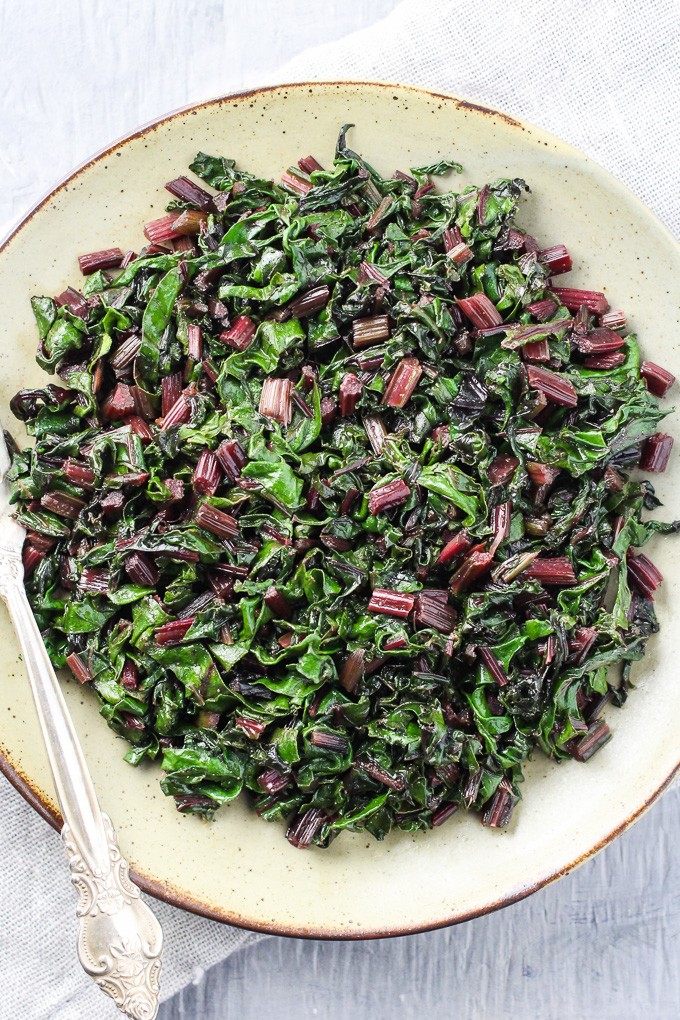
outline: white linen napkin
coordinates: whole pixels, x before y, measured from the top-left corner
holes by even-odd
[[[601,4],[585,0],[412,0],[405,0],[384,20],[337,43],[308,50],[278,70],[275,81],[322,80],[356,80],[398,82],[447,91],[472,101],[476,100],[551,131],[591,156],[632,189],[676,235],[680,233],[680,192],[678,176],[680,157],[680,88],[678,82],[678,59],[680,55],[680,9],[677,0],[610,0]]]
[[[267,79],[273,81],[352,79],[402,82],[443,90],[505,110],[550,130],[588,153],[630,186],[673,231],[680,232],[680,207],[677,184],[680,96],[677,86],[679,24],[677,4],[670,0],[636,3],[631,0],[595,5],[587,0],[486,0],[405,0],[383,20],[338,42],[308,50]],[[78,970],[74,955],[74,900],[58,836],[0,779],[0,911],[4,916],[2,1009],[17,1020],[108,1020],[117,1012]],[[164,1000],[237,947],[259,938],[155,903],[167,939],[161,991]],[[220,4],[172,1],[175,55],[186,68],[204,59],[195,38],[205,39],[205,25],[195,24],[198,11],[224,14]],[[0,220],[13,216],[38,196],[29,188],[15,193],[13,206],[0,196]],[[206,86],[213,92],[235,87],[232,78],[216,79],[214,70],[194,85],[196,101],[204,97]],[[129,67],[120,87],[129,96],[146,84],[147,69]],[[124,28],[130,36],[138,27],[134,18],[144,18],[150,9],[120,0],[108,10],[127,11],[132,21]],[[181,103],[168,78],[168,108]],[[78,5],[81,19],[89,19],[88,5]],[[0,152],[0,182],[8,159]],[[92,22],[82,38],[90,39],[95,28]],[[222,39],[239,48],[245,41]],[[134,109],[154,113],[138,102]],[[307,0],[296,1],[309,10]]]

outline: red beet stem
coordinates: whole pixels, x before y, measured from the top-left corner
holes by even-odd
[[[145,420],[149,421],[155,418],[156,414],[155,406],[149,394],[138,386],[133,386],[131,389],[133,395],[135,406],[135,414]]]
[[[459,806],[456,802],[443,804],[435,810],[431,818],[431,824],[435,827],[441,825],[457,811]]]
[[[182,394],[182,373],[176,372],[162,378],[161,383],[161,413],[164,418],[177,402]]]
[[[536,254],[539,260],[549,271],[551,275],[555,276],[569,272],[572,268],[572,260],[567,249],[564,245],[557,245],[541,250]]]
[[[273,539],[280,544],[284,546],[292,546],[292,540],[288,537],[270,525],[262,525],[262,532]]]
[[[394,201],[392,197],[388,195],[382,199],[366,223],[366,230],[371,231],[375,230],[388,213]]]
[[[231,440],[225,440],[221,443],[216,452],[217,457],[227,478],[232,482],[236,480],[247,461],[247,457],[238,440],[233,439]]]
[[[310,175],[312,172],[324,170],[322,166],[313,156],[309,155],[305,157],[301,157],[298,161],[298,165],[303,172]]]
[[[423,626],[432,628],[444,633],[450,633],[454,628],[457,618],[457,614],[454,608],[448,604],[448,590],[424,589],[416,595],[414,611],[414,620]]]
[[[378,782],[390,788],[398,791],[404,789],[404,783],[402,779],[394,776],[372,759],[369,758],[356,761],[355,767],[365,773]]]
[[[527,370],[528,381],[531,388],[538,390],[544,394],[547,400],[558,405],[572,408],[577,406],[578,398],[573,385],[569,380],[549,370],[531,365]]]
[[[194,239],[187,236],[180,236],[171,242],[173,251],[175,252],[192,253],[192,258],[195,253]],[[188,280],[188,276],[185,263],[181,262],[179,265],[180,272],[182,273],[185,284]]]
[[[263,383],[259,407],[260,413],[286,426],[290,424],[292,417],[292,402],[293,382],[286,378],[270,378],[265,379]]]
[[[346,417],[354,412],[363,389],[363,385],[355,374],[351,373],[347,373],[343,378],[340,386],[339,397],[340,412],[343,417]]]
[[[459,245],[464,242],[464,238],[458,226],[454,225],[444,230],[443,237],[444,248],[447,253],[451,251]]]
[[[374,515],[380,513],[385,512],[405,503],[412,492],[409,487],[403,480],[399,479],[373,489],[369,495],[368,504],[370,513]]]
[[[203,352],[202,331],[200,326],[195,323],[190,323],[187,328],[187,341],[188,357],[195,362],[199,362],[202,360]]]
[[[608,371],[619,366],[625,362],[627,356],[622,352],[613,352],[606,354],[586,357],[583,362],[584,367],[590,370],[599,370]]]
[[[505,686],[509,680],[506,670],[493,652],[489,647],[478,647],[477,651],[480,659],[495,681],[501,686]]]
[[[82,571],[79,580],[79,586],[82,591],[93,594],[104,594],[110,591],[111,587],[111,575],[110,571],[99,567],[85,567]]]
[[[196,522],[206,530],[221,538],[233,538],[238,537],[239,533],[238,523],[233,517],[226,513],[207,503],[202,503],[196,513],[195,518]]]
[[[549,362],[551,357],[548,339],[544,339],[527,343],[522,346],[520,351],[522,359],[526,362]]]
[[[300,172],[293,168],[291,168],[281,175],[281,181],[286,187],[300,195],[306,195],[313,187],[312,183],[304,172]]]
[[[118,382],[111,393],[106,397],[101,406],[101,412],[103,417],[109,421],[121,419],[134,414],[136,410],[136,406],[134,394],[130,386],[122,382]]]
[[[435,185],[431,182],[426,182],[419,185],[414,194],[414,199],[417,200],[423,197],[424,195],[429,194],[435,190]]]
[[[175,403],[164,417],[160,426],[161,431],[165,431],[172,426],[187,423],[191,415],[191,406],[185,395],[181,394]]]
[[[602,314],[608,311],[609,305],[605,296],[602,292],[597,292],[579,289],[551,287],[551,291],[561,304],[573,312],[577,312],[582,305],[586,306],[589,312],[596,314]]]
[[[494,536],[494,540],[489,551],[493,554],[503,541],[509,536],[510,532],[512,512],[511,502],[507,501],[492,508],[490,515],[490,523]]]
[[[66,657],[66,663],[69,667],[74,677],[81,685],[89,682],[93,679],[93,675],[80,654],[75,651]]]
[[[152,587],[156,585],[160,576],[159,571],[153,559],[149,554],[139,551],[133,551],[125,560],[124,564],[125,570],[128,576],[133,583],[138,585]]]
[[[477,328],[486,329],[502,325],[503,318],[489,298],[482,291],[467,298],[456,299],[456,303],[468,320]]]
[[[326,750],[343,754],[348,750],[349,742],[346,737],[339,734],[328,733],[322,730],[312,730],[309,735],[310,743],[314,746]]]
[[[560,474],[560,469],[539,462],[527,461],[527,472],[532,482],[537,486],[552,486]]]
[[[610,739],[612,734],[607,724],[601,720],[597,720],[589,728],[587,734],[578,740],[573,746],[572,754],[575,759],[582,762],[586,761]]]
[[[234,590],[234,578],[220,567],[215,567],[208,573],[208,581],[213,591],[218,598],[222,599],[226,599],[230,598]]]
[[[53,548],[57,541],[55,538],[32,531],[28,531],[27,534],[27,541],[38,550],[46,552]]]
[[[359,494],[359,489],[353,486],[351,486],[344,495],[340,508],[340,515],[347,515],[355,502]]]
[[[289,303],[286,307],[286,312],[289,317],[294,318],[304,318],[312,316],[324,308],[330,299],[330,290],[327,286],[323,285],[312,288]]]
[[[363,283],[370,280],[378,284],[386,289],[390,289],[391,285],[389,278],[383,274],[378,266],[369,262],[363,261],[360,266],[359,277],[358,282]]]
[[[381,401],[385,405],[398,408],[402,408],[407,404],[417,385],[423,373],[422,366],[417,358],[409,357],[403,359],[396,367],[387,385]]]
[[[449,425],[436,426],[432,431],[431,436],[432,442],[440,444],[443,449],[449,449],[451,442],[451,430]]]
[[[625,312],[621,310],[611,310],[601,315],[599,321],[601,326],[611,329],[624,328],[627,323],[627,317]]]
[[[338,408],[335,400],[331,396],[326,396],[322,398],[320,406],[322,423],[324,427],[330,425],[336,416]]]
[[[669,461],[674,441],[671,435],[660,433],[656,433],[647,439],[643,445],[640,460],[640,469],[660,473],[665,471]]]
[[[541,299],[526,306],[526,310],[536,319],[540,322],[545,322],[552,318],[558,307],[555,301],[548,299]]]
[[[467,262],[473,257],[473,253],[470,247],[464,243],[460,243],[447,252],[447,256],[448,260],[456,265],[461,265]]]
[[[389,338],[390,334],[390,325],[388,315],[378,315],[366,318],[358,319],[353,322],[353,344],[355,348],[359,349],[378,344]]]
[[[199,234],[205,228],[207,221],[206,215],[199,211],[187,209],[182,211],[174,222],[173,227],[174,239],[181,237],[192,237]]]
[[[234,348],[238,351],[244,351],[249,347],[253,340],[258,327],[248,315],[240,315],[233,322],[229,329],[220,333],[219,336],[220,341]]]
[[[320,808],[310,808],[304,814],[297,816],[289,826],[286,832],[286,838],[294,847],[303,849],[309,846],[320,832],[326,820],[326,813]]]
[[[129,471],[124,473],[116,472],[107,473],[104,477],[104,482],[115,484],[122,487],[140,487],[146,483],[149,477],[149,472],[143,471]]]
[[[647,387],[650,392],[659,397],[664,397],[671,387],[675,382],[675,376],[665,369],[650,361],[643,361],[640,368],[640,372],[641,376],[645,381]]]
[[[165,188],[173,195],[180,200],[195,206],[203,212],[210,212],[214,208],[212,195],[185,176],[182,176],[165,184]]]
[[[125,503],[125,495],[120,491],[114,491],[101,498],[101,506],[105,516],[109,519],[117,519],[121,516]]]
[[[400,618],[407,618],[413,609],[415,602],[415,595],[399,592],[387,589],[374,589],[368,604],[368,610]]]
[[[586,333],[574,332],[572,341],[574,346],[580,353],[585,354],[603,355],[617,351],[627,343],[626,338],[611,330],[603,327],[598,327]]]
[[[480,819],[482,824],[486,826],[499,828],[507,826],[514,810],[515,800],[511,791],[500,785],[490,800],[484,806]]]
[[[62,469],[66,477],[73,483],[84,489],[94,489],[95,475],[94,470],[87,466],[69,458],[64,463]]]
[[[593,627],[580,627],[575,630],[573,637],[569,640],[568,645],[570,657],[576,665],[583,662],[591,648],[597,639],[598,633],[597,629]]]
[[[69,287],[55,298],[55,303],[60,306],[66,306],[74,315],[87,320],[89,313],[89,306],[86,300],[82,294],[73,288]]]
[[[547,586],[572,586],[578,583],[571,563],[568,557],[543,558],[538,556],[523,572],[524,578],[536,580]]]
[[[26,579],[30,578],[41,561],[45,558],[47,551],[36,547],[26,541],[22,551],[22,561],[24,569],[24,575]]]
[[[403,635],[390,640],[383,645],[383,651],[389,651],[398,650],[406,648],[408,644],[407,639]]]
[[[132,433],[141,439],[143,443],[150,442],[153,438],[153,433],[148,423],[142,418],[136,415],[127,419],[127,423]]]
[[[477,221],[479,225],[484,225],[485,218],[490,194],[490,188],[486,183],[479,191],[476,209]]]
[[[455,559],[467,551],[472,545],[472,540],[467,531],[463,529],[447,542],[436,560],[436,566],[447,566]]]
[[[663,579],[663,576],[653,562],[644,554],[633,555],[629,554],[627,558],[627,567],[629,580],[640,593],[646,598],[652,598],[654,593]]]
[[[454,594],[460,594],[489,570],[493,559],[493,554],[482,550],[470,551],[465,560],[451,578],[450,587]]]
[[[178,236],[174,229],[174,225],[179,218],[179,213],[171,213],[162,217],[148,222],[144,225],[143,232],[146,238],[154,245],[162,245],[174,239]]]
[[[137,667],[133,661],[129,659],[125,659],[124,665],[121,673],[120,684],[128,690],[135,690],[138,686],[139,680]]]
[[[314,412],[302,395],[295,389],[293,389],[292,398],[295,405],[306,418],[314,418]]]
[[[161,481],[170,494],[165,501],[167,504],[171,504],[179,502],[184,498],[184,482],[178,478],[165,478]]]
[[[80,269],[83,275],[89,275],[95,272],[112,268],[117,268],[121,263],[125,255],[120,248],[111,248],[87,254],[79,257],[78,260]]]
[[[364,671],[365,653],[363,649],[355,649],[346,659],[339,676],[339,681],[344,690],[351,694],[355,692],[359,683],[363,677]]]
[[[366,434],[374,453],[378,456],[382,454],[387,433],[385,426],[381,418],[376,415],[368,415],[363,420],[363,424]]]
[[[181,643],[190,629],[194,622],[194,617],[190,617],[183,619],[169,622],[156,629],[154,633],[155,640],[157,644],[166,645],[173,645]]]
[[[513,478],[516,471],[520,463],[519,459],[512,455],[499,454],[490,465],[488,471],[488,478],[491,485],[495,485],[504,484]]]
[[[293,610],[290,604],[275,586],[268,588],[264,595],[264,602],[276,618],[287,619],[291,617]]]
[[[84,501],[70,494],[55,491],[46,493],[41,497],[40,502],[44,508],[61,517],[68,519],[75,520],[86,505]]]
[[[258,785],[265,791],[271,794],[276,794],[286,787],[290,781],[290,777],[285,775],[273,768],[269,768],[259,775],[257,781]]]
[[[140,349],[142,340],[140,334],[132,334],[125,337],[116,350],[109,358],[109,365],[116,373],[120,372],[122,373],[132,364]]]
[[[219,461],[215,453],[207,449],[201,452],[195,469],[193,475],[193,485],[194,489],[198,494],[205,495],[213,495],[220,483],[222,474]]]

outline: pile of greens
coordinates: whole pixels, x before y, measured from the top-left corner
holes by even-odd
[[[435,189],[430,178],[461,168],[447,161],[384,178],[347,146],[344,128],[330,170],[307,156],[277,184],[237,169],[232,161],[199,153],[190,168],[213,192],[183,177],[167,186],[176,197],[166,217],[145,227],[152,244],[138,255],[112,249],[80,260],[87,277],[82,290],[32,300],[40,336],[38,362],[61,378],[40,390],[20,391],[11,405],[36,443],[14,457],[12,476],[17,519],[26,527],[26,588],[53,662],[96,690],[107,723],[131,744],[127,761],[161,760],[163,789],[184,810],[207,816],[245,790],[263,819],[285,819],[293,845],[326,844],[342,829],[365,830],[380,840],[394,827],[412,831],[442,823],[459,807],[476,810],[486,825],[506,825],[518,796],[523,763],[537,745],[550,757],[586,760],[611,735],[600,714],[606,702],[624,703],[632,669],[657,625],[652,598],[661,576],[646,557],[631,553],[654,533],[678,528],[641,518],[658,504],[652,486],[629,473],[638,465],[663,470],[671,441],[656,430],[662,416],[621,313],[608,313],[604,295],[553,288],[551,276],[570,267],[562,247],[542,250],[514,221],[524,182],[510,179],[456,191]]]

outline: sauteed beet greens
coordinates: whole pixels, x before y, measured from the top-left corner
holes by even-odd
[[[544,248],[514,222],[525,182],[507,179],[455,192],[435,188],[431,178],[461,168],[447,161],[384,178],[347,146],[344,128],[329,170],[308,156],[274,183],[237,169],[232,161],[199,153],[190,168],[207,187],[183,176],[165,185],[174,198],[167,214],[144,227],[149,245],[138,254],[114,249],[82,256],[83,287],[32,300],[40,337],[37,361],[60,378],[43,389],[18,392],[11,406],[36,443],[14,457],[16,517],[28,530],[24,556],[27,589],[53,661],[96,691],[104,718],[131,744],[127,761],[161,760],[163,789],[182,811],[209,815],[246,789],[263,819],[285,819],[293,846],[326,845],[343,828],[375,835],[439,825],[460,808],[474,809],[488,827],[507,825],[518,797],[523,763],[537,746],[550,757],[586,760],[610,738],[602,708],[626,701],[632,666],[657,628],[653,597],[662,575],[639,549],[654,534],[680,528],[642,518],[658,504],[653,487],[632,470],[664,471],[672,448],[657,401],[675,381],[666,370],[640,359],[637,341],[603,294],[554,284],[573,264],[562,244]]]

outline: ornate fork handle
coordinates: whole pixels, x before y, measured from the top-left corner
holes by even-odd
[[[85,970],[124,1013],[135,1020],[152,1020],[157,1015],[162,933],[159,923],[128,877],[128,864],[121,854],[110,819],[101,811],[83,754],[54,671],[24,590],[22,561],[14,549],[0,545],[0,595],[6,602],[19,639],[35,702],[64,821],[62,837],[70,861],[71,879],[79,894],[77,913],[79,919],[78,950],[80,960]]]
[[[106,873],[91,870],[84,860],[74,840],[68,824],[63,826],[62,837],[70,861],[71,879],[79,894],[77,913],[79,919],[78,952],[82,966],[104,992],[110,995],[122,1012],[135,1020],[152,1020],[157,1015],[162,935],[158,921],[141,898],[139,890],[129,879],[127,862],[121,855],[110,819],[102,812],[102,818],[108,841],[110,867]]]

